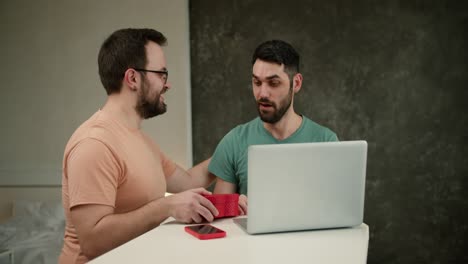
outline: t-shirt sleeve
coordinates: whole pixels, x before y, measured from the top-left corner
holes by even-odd
[[[339,141],[338,137],[337,137],[336,133],[335,133],[330,130],[329,133],[328,137],[328,141]]]
[[[69,205],[70,209],[75,206],[86,204],[100,204],[115,207],[116,196],[118,186],[121,181],[120,176],[122,171],[117,160],[111,150],[105,144],[98,140],[94,139],[84,139],[71,151],[67,158],[65,170],[68,177]]]
[[[234,129],[227,134],[223,138],[218,145],[211,159],[210,163],[208,167],[209,172],[213,173],[213,174],[227,182],[233,183],[237,185],[238,183],[235,166],[236,166],[235,159],[236,151],[235,147],[238,143],[236,143],[236,138]]]

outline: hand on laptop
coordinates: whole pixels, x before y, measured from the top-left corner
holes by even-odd
[[[247,196],[243,194],[239,196],[239,200],[238,205],[239,203],[239,209],[240,215],[247,215]]]

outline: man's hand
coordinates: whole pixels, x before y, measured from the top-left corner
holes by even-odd
[[[193,189],[172,195],[167,197],[169,204],[170,209],[169,214],[177,220],[186,223],[201,223],[205,218],[208,222],[212,222],[215,216],[219,214],[215,206],[207,199],[200,194],[212,194],[203,188]]]
[[[239,207],[240,215],[247,215],[247,209],[248,205],[247,200],[247,196],[243,194],[242,193],[239,197]]]

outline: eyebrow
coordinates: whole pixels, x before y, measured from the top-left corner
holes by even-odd
[[[157,71],[168,71],[166,67],[158,68],[156,67],[152,68],[154,67],[146,66],[146,68],[150,68],[151,70],[151,68],[155,69],[156,68]]]
[[[270,80],[278,78],[281,79],[281,77],[279,75],[275,74],[274,75],[268,76],[264,79],[269,80]],[[252,77],[256,79],[260,79],[259,77],[254,74],[252,74]]]

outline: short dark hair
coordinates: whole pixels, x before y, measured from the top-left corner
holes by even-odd
[[[153,29],[144,28],[140,29],[127,28],[118,30],[113,33],[105,40],[100,49],[98,57],[98,63],[100,79],[108,95],[115,93],[119,93],[121,88],[122,82],[125,72],[129,68],[144,68],[147,63],[147,59],[145,46],[150,40],[161,46],[165,45],[167,41],[166,37],[161,33]]]
[[[257,59],[263,60],[263,61],[276,63],[281,65],[282,63],[285,67],[285,70],[288,74],[293,75],[299,72],[299,63],[300,59],[299,55],[293,47],[288,43],[284,41],[280,40],[270,40],[260,44],[255,50],[252,59],[252,65],[254,65]]]

